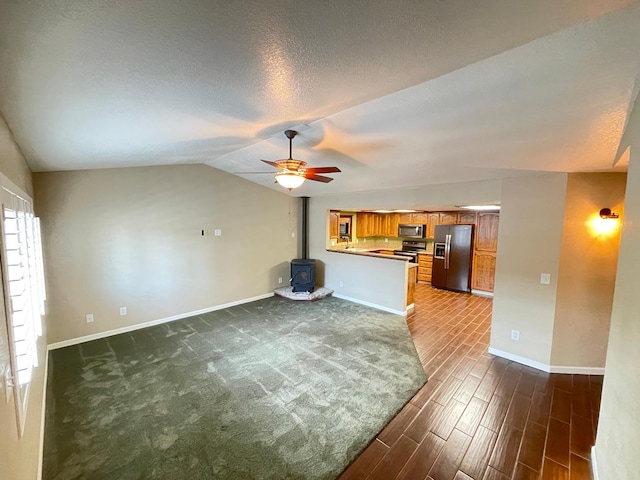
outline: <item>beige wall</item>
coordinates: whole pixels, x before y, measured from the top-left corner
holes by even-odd
[[[278,285],[278,276],[286,284],[289,277],[289,261],[297,255],[298,236],[292,238],[298,227],[298,200],[204,165],[176,166],[40,173],[34,175],[37,213],[42,217],[46,269],[49,286],[49,342],[53,343],[165,318],[269,293]],[[86,323],[84,316],[93,312],[95,323]],[[119,308],[125,306],[129,309],[126,316],[119,316]],[[222,236],[214,236],[214,229],[222,229]],[[201,229],[209,230],[209,236],[201,236]]]
[[[18,146],[13,139],[12,133],[0,111],[0,171],[12,182],[31,197],[33,197],[33,188],[32,173],[21,152]]]
[[[548,365],[551,357],[553,330],[567,178],[567,174],[546,174],[527,177],[503,179],[494,296],[494,303],[491,333],[491,348]],[[540,284],[540,273],[551,273],[551,285]],[[520,331],[520,341],[511,340],[512,329]]]
[[[582,174],[570,174],[568,178],[557,293],[551,362],[555,366],[604,367],[613,299],[623,212],[626,177],[625,173],[586,173]],[[597,213],[605,206],[620,214],[620,219],[603,222]],[[597,228],[602,224],[610,222],[617,227],[611,233],[604,233]]]
[[[638,478],[639,466],[638,454],[640,448],[640,275],[640,99],[636,104],[627,131],[631,145],[630,163],[627,182],[625,204],[625,219],[621,241],[611,322],[602,399],[595,450],[600,480],[614,480]]]
[[[450,205],[495,202],[500,200],[501,180],[486,181],[441,185],[435,185],[419,188],[386,190],[343,195],[316,197],[310,199],[310,257],[319,260],[321,280],[325,286],[334,290],[336,294],[356,299],[396,311],[404,311],[405,305],[406,265],[401,261],[379,258],[358,257],[351,255],[327,252],[326,245],[328,226],[328,210],[348,210],[394,208],[423,208],[427,206]],[[341,288],[339,281],[344,282]],[[360,243],[361,248],[367,246]]]
[[[35,370],[30,390],[24,436],[18,439],[14,399],[6,402],[4,398],[4,382],[0,398],[0,478],[7,479],[33,480],[37,478],[39,462],[42,417],[46,342],[46,333],[38,343],[39,365]],[[19,188],[28,194],[33,193],[31,172],[14,141],[10,131],[0,114],[0,172]],[[3,313],[0,322],[0,372],[4,372],[9,359],[6,319],[4,313],[4,293],[0,283],[0,308]]]

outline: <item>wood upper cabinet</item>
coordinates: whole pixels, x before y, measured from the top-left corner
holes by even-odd
[[[428,222],[428,213],[424,212],[416,212],[411,214],[411,223],[415,224],[419,224],[426,225]]]
[[[493,292],[494,288],[496,254],[492,252],[477,251],[474,253],[472,275],[472,289],[484,291]]]
[[[434,238],[435,230],[435,226],[439,224],[440,224],[440,214],[438,213],[428,213],[427,216],[427,230],[426,237],[429,238]]]
[[[398,215],[398,223],[401,224],[411,224],[412,222],[412,214],[410,213],[401,213],[396,215]]]
[[[499,219],[499,213],[482,212],[477,214],[477,221],[476,234],[475,249],[481,251],[496,252],[497,250],[498,231]]]
[[[372,236],[371,233],[371,213],[367,212],[358,212],[356,215],[356,236],[359,238],[364,238]]]
[[[471,224],[475,225],[476,223],[476,212],[458,212],[458,219],[457,223],[460,224]]]
[[[382,223],[383,227],[381,233],[381,235],[388,237],[397,237],[398,234],[399,214],[395,213],[391,213],[387,214],[380,214],[382,218]]]
[[[330,212],[330,239],[337,239],[339,236],[339,230],[340,212],[332,210]]]
[[[440,218],[439,223],[442,224],[454,224],[458,223],[458,216],[457,212],[441,212],[440,214]]]

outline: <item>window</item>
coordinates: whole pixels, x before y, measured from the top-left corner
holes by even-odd
[[[34,216],[30,200],[3,186],[2,191],[1,254],[3,288],[11,362],[12,380],[20,436],[24,429],[29,390],[34,368],[38,365],[37,339],[42,333],[41,317],[44,313],[44,280],[39,219]]]

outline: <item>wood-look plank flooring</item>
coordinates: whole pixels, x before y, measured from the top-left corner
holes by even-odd
[[[550,479],[591,480],[590,450],[595,438],[602,385],[602,376],[548,374],[529,367],[488,354],[493,299],[434,289],[424,284],[417,284],[415,311],[407,320],[417,351],[429,378],[428,382],[342,474],[340,480],[364,479],[375,480],[403,479],[452,480],[545,480]]]

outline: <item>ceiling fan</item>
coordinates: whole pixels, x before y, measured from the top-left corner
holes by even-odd
[[[289,140],[289,158],[275,161],[270,161],[262,159],[261,161],[278,169],[275,173],[275,181],[285,188],[291,190],[300,186],[307,180],[311,180],[326,183],[330,182],[334,179],[332,178],[317,174],[324,173],[336,173],[342,171],[336,167],[318,167],[306,168],[306,162],[292,158],[292,140],[299,133],[294,130],[286,130],[284,133]],[[238,172],[240,174],[270,174],[275,172]]]

